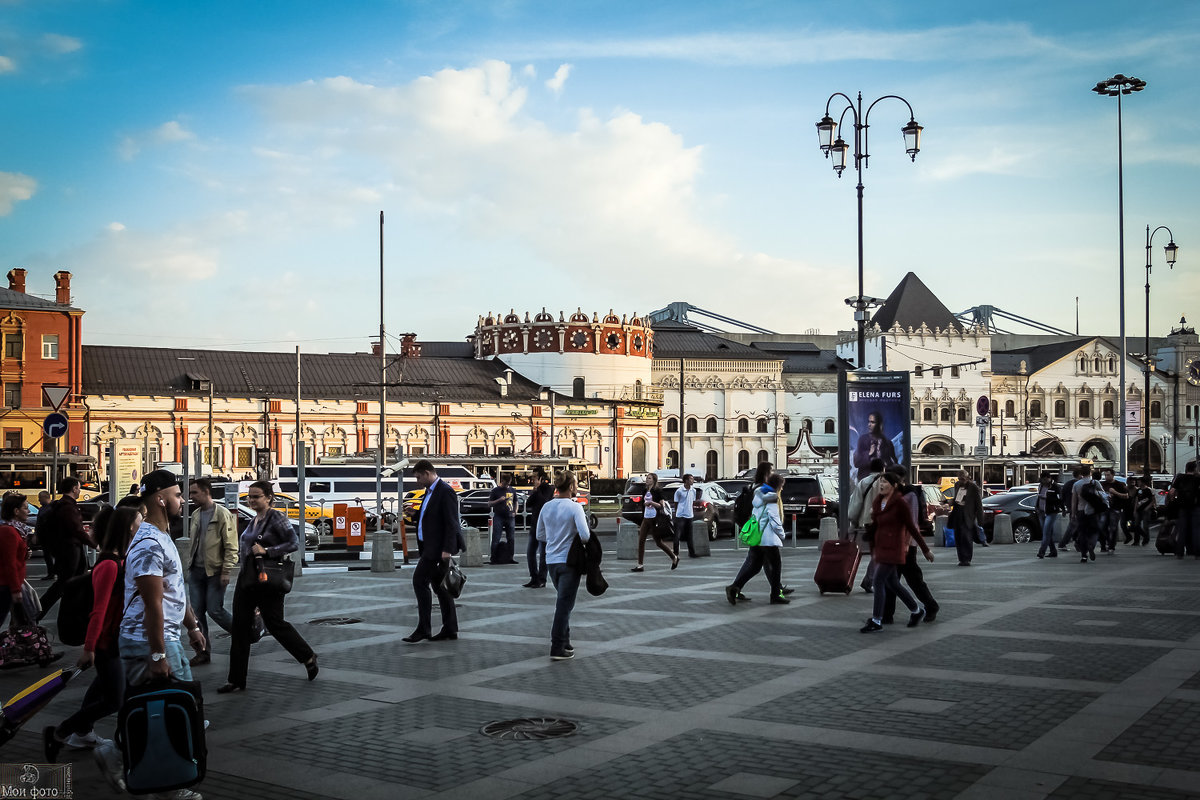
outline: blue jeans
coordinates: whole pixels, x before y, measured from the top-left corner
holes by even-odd
[[[119,650],[124,668],[127,686],[135,686],[148,682],[150,678],[148,670],[150,649],[148,642],[131,640],[123,636],[119,640]],[[180,640],[166,640],[164,650],[171,672],[178,680],[192,681],[192,672]]]
[[[1190,509],[1181,509],[1176,516],[1175,541],[1175,555],[1179,558],[1183,558],[1186,552],[1190,552],[1200,559],[1200,508],[1192,508]]]
[[[536,539],[536,524],[530,529],[527,550],[527,560],[531,582],[545,584],[547,577],[547,566],[545,561],[546,543]]]
[[[560,652],[570,644],[569,618],[575,604],[582,573],[562,563],[547,564],[548,573],[557,592],[555,612],[551,633],[552,653]]]
[[[208,616],[226,632],[232,633],[232,615],[223,605],[225,589],[221,584],[221,575],[207,576],[203,567],[193,567],[189,568],[188,587],[189,600],[207,644],[207,650],[211,650],[211,641],[209,633]]]
[[[873,584],[873,619],[881,622],[885,616],[888,595],[893,595],[901,601],[912,613],[916,613],[921,607],[917,601],[912,595],[900,582],[900,565],[876,562]]]
[[[1059,514],[1055,513],[1044,514],[1044,518],[1042,522],[1042,538],[1038,553],[1038,556],[1043,556],[1048,550],[1051,555],[1056,555],[1056,546],[1054,538],[1055,527]]]

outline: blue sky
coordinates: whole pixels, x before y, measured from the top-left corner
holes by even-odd
[[[899,132],[909,115],[901,102],[883,101],[871,112],[870,165],[864,174],[866,295],[886,296],[907,271],[916,271],[954,312],[986,303],[1072,330],[1078,294],[1082,332],[1113,334],[1118,329],[1116,101],[1091,93],[1093,84],[1118,72],[1144,78],[1149,87],[1124,101],[1127,318],[1131,334],[1143,331],[1144,226],[1169,225],[1181,250],[1172,272],[1155,238],[1151,331],[1159,336],[1184,313],[1200,322],[1200,129],[1200,3],[1080,3],[538,2],[208,2],[0,0],[0,250],[4,269],[26,267],[31,293],[53,294],[52,272],[69,269],[87,343],[363,351],[378,328],[378,213],[386,212],[387,329],[427,339],[462,339],[489,309],[644,312],[678,299],[779,331],[833,333],[853,326],[843,299],[856,291],[856,218],[853,170],[837,179],[818,149],[815,126],[833,92],[904,96],[925,128],[922,152],[910,163]]]

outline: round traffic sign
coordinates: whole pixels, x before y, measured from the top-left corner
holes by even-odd
[[[980,396],[977,400],[976,406],[977,414],[980,416],[987,416],[990,412],[990,399],[986,396]]]
[[[69,423],[68,418],[62,413],[55,412],[47,415],[43,421],[42,426],[44,434],[48,437],[54,439],[60,438],[66,434],[68,429]]]

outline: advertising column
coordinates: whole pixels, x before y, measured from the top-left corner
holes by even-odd
[[[839,442],[840,530],[847,530],[846,512],[851,494],[857,481],[868,474],[871,461],[876,458],[882,459],[885,467],[897,464],[911,467],[910,397],[909,372],[844,372],[839,374]]]

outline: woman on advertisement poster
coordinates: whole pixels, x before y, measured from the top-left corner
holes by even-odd
[[[904,452],[904,428],[902,415],[905,409],[900,403],[892,404],[876,403],[864,404],[861,400],[850,405],[852,438],[857,432],[857,439],[852,445],[851,480],[856,481],[859,476],[867,474],[872,459],[879,458],[883,460],[885,468],[901,463],[900,457]],[[897,431],[889,437],[888,430]],[[867,412],[864,420],[862,414],[863,410]]]

